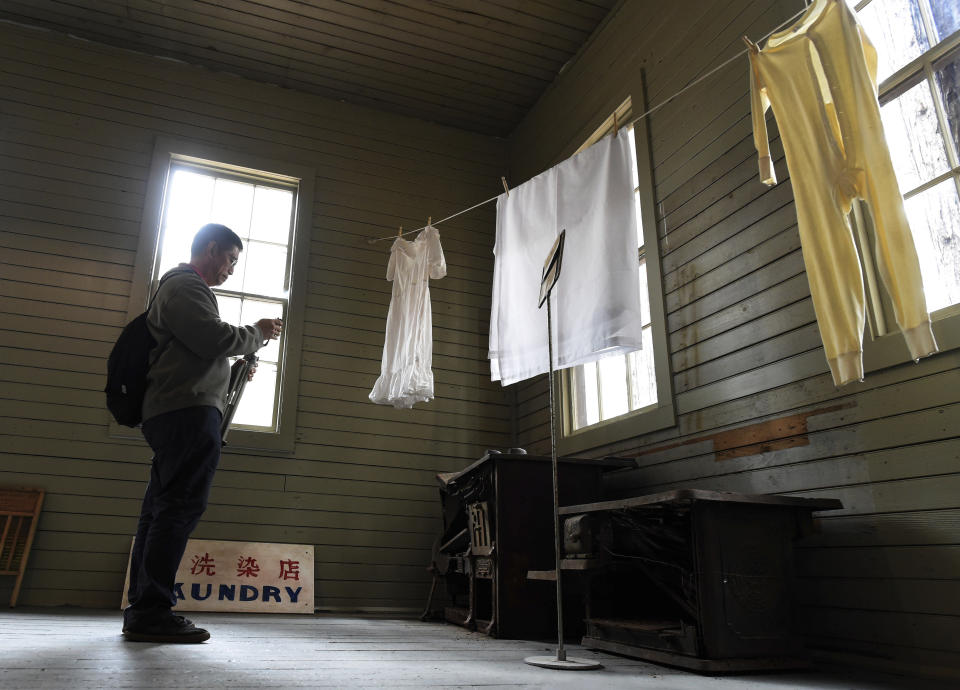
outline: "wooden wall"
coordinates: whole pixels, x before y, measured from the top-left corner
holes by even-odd
[[[427,564],[440,519],[434,473],[460,469],[488,448],[511,446],[511,406],[503,391],[490,383],[486,355],[494,218],[492,205],[439,227],[450,273],[433,284],[436,400],[408,412],[371,404],[366,398],[379,372],[390,286],[384,278],[390,242],[368,245],[366,238],[391,234],[400,223],[411,229],[494,195],[506,170],[506,142],[332,101],[223,74],[11,24],[0,26],[0,484],[42,486],[48,493],[21,599],[24,605],[119,606],[125,566],[150,465],[147,445],[109,438],[102,390],[106,357],[126,318],[149,164],[157,135],[189,139],[313,167],[316,172],[296,450],[290,455],[225,454],[208,509],[195,537],[316,544],[317,606],[350,609],[422,609],[428,590]]]
[[[650,116],[656,209],[677,420],[675,427],[590,450],[586,456],[636,455],[642,467],[610,480],[611,495],[639,494],[679,487],[840,498],[845,508],[820,517],[821,533],[803,543],[800,555],[802,620],[809,642],[819,655],[858,664],[956,675],[960,666],[960,414],[960,355],[955,351],[868,374],[865,382],[835,389],[828,372],[809,295],[789,179],[775,125],[770,129],[780,185],[768,189],[759,182],[749,111],[748,64],[744,57]],[[660,3],[627,0],[511,136],[511,176],[518,184],[572,152],[620,103],[639,69],[645,71],[649,103],[656,105],[743,48],[741,34],[757,39],[803,7],[801,0]],[[536,450],[550,447],[545,379],[517,385],[519,445]]]

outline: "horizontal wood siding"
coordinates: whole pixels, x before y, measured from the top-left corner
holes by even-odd
[[[148,473],[149,452],[145,444],[109,438],[102,392],[107,354],[126,318],[154,137],[169,136],[306,165],[316,170],[307,298],[295,453],[275,456],[226,453],[217,474],[209,508],[194,536],[202,538],[315,544],[317,605],[327,609],[421,609],[429,588],[426,570],[440,517],[434,473],[460,469],[490,447],[511,446],[511,406],[504,392],[490,383],[486,355],[494,212],[489,206],[440,226],[449,276],[432,284],[436,400],[407,411],[371,404],[366,397],[379,373],[391,284],[384,279],[390,243],[367,244],[367,237],[390,235],[400,223],[411,229],[494,195],[505,171],[506,144],[501,140],[345,104],[34,29],[0,24],[0,477],[0,484],[42,486],[48,494],[20,600],[25,605],[119,606],[126,559]]]
[[[768,119],[779,184],[769,189],[760,183],[750,121],[747,61],[743,57],[656,112],[650,118],[656,206],[677,426],[590,450],[586,456],[623,455],[638,457],[640,469],[611,477],[607,488],[612,497],[683,487],[840,498],[845,509],[820,515],[819,532],[800,546],[802,619],[809,643],[820,655],[850,663],[887,666],[917,673],[957,675],[960,664],[960,588],[957,547],[960,506],[960,355],[954,352],[868,374],[865,382],[836,389],[828,372],[805,275],[789,178],[774,120]],[[703,1],[668,4],[626,2],[511,136],[512,175],[520,182],[547,167],[581,141],[620,103],[629,74],[644,69],[650,105],[658,104],[713,67],[742,50],[741,34],[757,39],[802,7],[801,2]],[[516,386],[519,444],[535,450],[549,448],[547,388],[543,377]]]

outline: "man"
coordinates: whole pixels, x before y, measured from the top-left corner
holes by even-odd
[[[158,343],[150,355],[151,364],[144,402],[142,432],[154,453],[149,483],[144,497],[130,564],[129,606],[124,611],[123,633],[130,640],[158,642],[203,642],[210,634],[173,612],[175,576],[189,537],[204,512],[221,449],[221,420],[230,378],[229,356],[250,354],[281,334],[281,319],[262,319],[253,326],[235,327],[220,320],[217,301],[210,287],[222,285],[232,273],[243,248],[242,240],[225,225],[209,224],[201,228],[192,242],[190,263],[167,271],[147,316],[148,328]]]

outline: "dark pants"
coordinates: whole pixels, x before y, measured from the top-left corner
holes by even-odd
[[[214,407],[203,406],[181,409],[148,419],[142,424],[143,435],[154,452],[150,478],[143,501],[130,565],[129,608],[125,613],[125,620],[150,618],[165,615],[176,603],[174,591],[176,573],[190,536],[204,512],[221,451],[221,413]]]

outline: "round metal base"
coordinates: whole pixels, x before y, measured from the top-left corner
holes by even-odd
[[[557,659],[556,656],[532,656],[524,659],[525,664],[556,670],[571,670],[575,671],[586,670],[596,670],[602,668],[602,664],[587,660],[569,657],[563,661]]]

